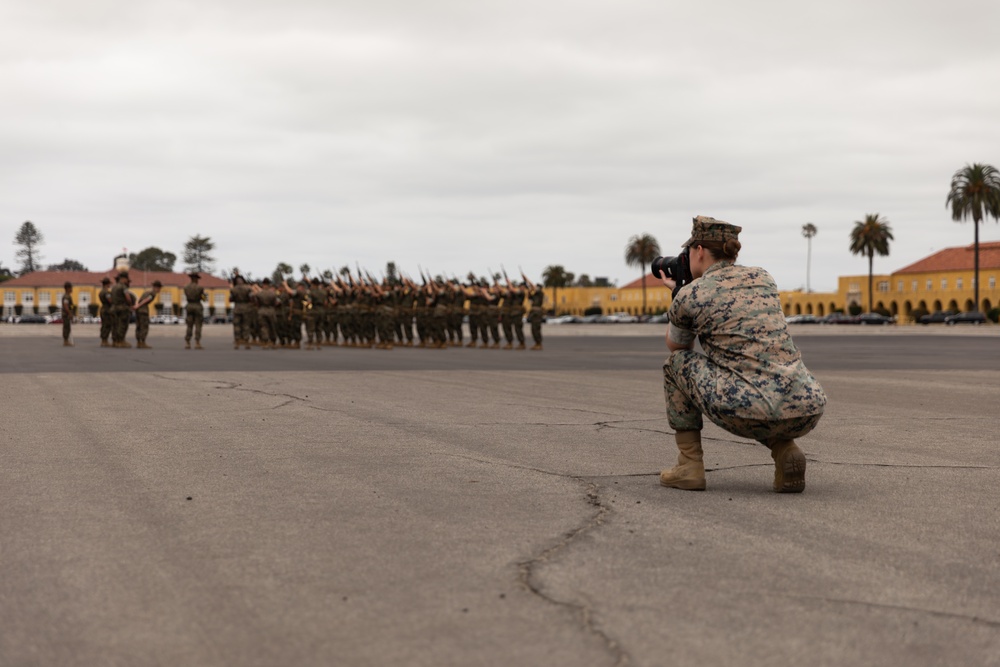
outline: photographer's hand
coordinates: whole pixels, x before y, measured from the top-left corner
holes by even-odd
[[[676,283],[675,281],[671,279],[666,277],[661,274],[661,279],[664,285],[672,291],[675,289]]]

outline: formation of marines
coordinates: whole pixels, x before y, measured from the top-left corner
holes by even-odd
[[[239,274],[234,276],[230,295],[233,307],[234,349],[251,349],[255,344],[267,349],[321,349],[325,346],[365,347],[388,350],[398,346],[445,349],[449,347],[527,349],[523,321],[527,312],[534,343],[532,350],[541,350],[544,291],[521,274],[524,282],[494,280],[493,284],[471,277],[466,281],[422,278],[419,285],[407,277],[377,280],[359,270],[357,278],[350,274],[328,282],[315,278],[274,283],[268,278],[252,284]],[[466,344],[463,324],[467,319],[469,340]]]

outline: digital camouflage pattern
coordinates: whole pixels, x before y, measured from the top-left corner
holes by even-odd
[[[736,226],[729,223],[706,216],[696,216],[693,220],[692,234],[690,239],[684,243],[682,247],[688,247],[699,241],[717,241],[724,242],[731,239],[738,240],[738,234],[742,231],[742,227]]]
[[[798,437],[812,429],[822,413],[827,400],[823,389],[805,366],[788,332],[773,278],[762,268],[737,266],[728,261],[720,261],[708,268],[703,276],[682,288],[670,307],[668,336],[677,344],[688,344],[697,337],[705,354],[684,349],[674,352],[664,366],[664,386],[669,424],[676,430],[701,430],[703,414],[727,431],[763,442],[774,437]]]

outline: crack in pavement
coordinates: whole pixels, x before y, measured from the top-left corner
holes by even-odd
[[[230,389],[235,391],[239,391],[273,397],[285,397],[291,400],[277,407],[281,407],[295,401],[308,402],[309,399],[287,393],[271,392],[242,386],[242,383],[211,379],[204,380],[198,379],[168,377],[160,374],[150,374],[154,377],[165,380],[176,382],[195,382],[209,384],[214,384],[217,389]]]
[[[744,594],[758,596],[762,594],[801,600],[808,600],[847,605],[856,605],[876,609],[910,612],[937,617],[966,621],[1000,629],[1000,621],[993,620],[971,615],[903,605],[897,605],[845,598],[838,598],[826,596],[801,595],[795,594],[776,593],[772,591],[764,591]]]
[[[615,660],[614,665],[623,666],[629,664],[629,655],[619,643],[599,627],[594,617],[594,611],[590,605],[582,602],[560,600],[545,592],[541,584],[536,582],[536,573],[539,566],[549,562],[570,546],[579,537],[595,530],[604,523],[604,518],[611,510],[600,500],[600,486],[595,483],[575,478],[582,483],[586,483],[586,499],[589,505],[596,508],[592,515],[580,525],[565,533],[560,540],[533,557],[518,563],[518,581],[532,594],[549,603],[568,611],[578,618],[586,631],[599,638]]]
[[[492,465],[499,465],[573,480],[584,485],[586,502],[596,510],[582,524],[565,532],[556,543],[546,548],[540,553],[517,563],[519,583],[534,595],[547,602],[570,612],[577,617],[587,632],[599,638],[615,660],[614,665],[620,667],[629,664],[629,655],[619,643],[599,627],[595,619],[592,607],[586,603],[560,600],[544,592],[541,585],[536,582],[536,571],[538,566],[549,563],[562,552],[569,548],[575,540],[603,525],[605,517],[610,513],[610,508],[602,502],[600,496],[601,486],[583,476],[555,472],[534,467],[488,460],[471,456],[447,453],[438,453],[442,456],[459,458]]]

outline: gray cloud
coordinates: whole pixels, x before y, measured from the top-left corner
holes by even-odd
[[[630,235],[648,231],[671,253],[685,238],[692,214],[714,215],[744,226],[743,262],[767,266],[784,289],[805,285],[805,244],[800,225],[814,222],[812,286],[832,290],[838,275],[867,272],[867,262],[847,253],[849,228],[867,213],[880,212],[891,221],[896,237],[890,258],[876,260],[876,272],[901,267],[937,248],[971,243],[972,227],[951,222],[944,204],[950,174],[970,161],[999,163],[1000,53],[988,32],[1000,16],[996,3],[963,1],[945,6],[899,2],[794,3],[530,2],[145,2],[31,3],[18,0],[0,9],[0,80],[9,103],[0,108],[1,232],[11,239],[22,221],[30,218],[47,234],[46,259],[74,258],[101,269],[123,245],[134,251],[153,244],[177,253],[194,233],[214,238],[220,264],[266,274],[279,261],[325,267],[358,261],[376,270],[392,259],[412,272],[417,264],[457,274],[519,264],[534,277],[549,263],[626,282],[638,276],[622,262],[623,248]],[[982,230],[984,239],[1000,239],[1000,227],[990,222]]]

